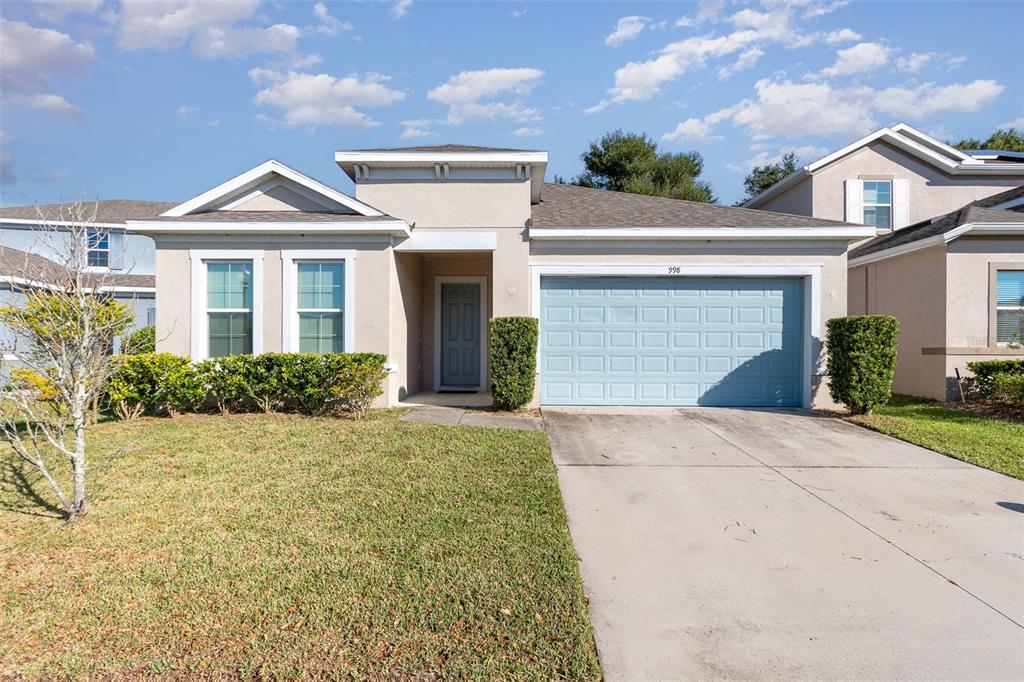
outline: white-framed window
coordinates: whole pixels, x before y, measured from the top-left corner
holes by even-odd
[[[97,268],[108,268],[110,265],[110,256],[111,252],[110,243],[110,235],[109,231],[103,230],[89,229],[87,237],[88,241],[87,246],[87,266]]]
[[[262,350],[262,273],[263,251],[202,251],[194,250],[190,252],[191,264],[191,355],[194,360],[237,354],[259,354]]]
[[[863,224],[883,229],[891,229],[893,224],[892,219],[892,180],[864,180],[862,200],[863,212]]]
[[[996,344],[1002,346],[1024,344],[1024,270],[997,270],[996,275]]]
[[[354,352],[354,317],[355,251],[313,250],[281,251],[282,265],[282,309],[283,351],[288,352],[318,353],[339,352]]]

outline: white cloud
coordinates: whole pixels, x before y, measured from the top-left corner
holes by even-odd
[[[1003,130],[1011,128],[1024,132],[1024,115],[1014,120],[1008,121],[997,125],[997,129],[1003,129]]]
[[[827,34],[824,39],[826,43],[831,45],[846,42],[858,41],[862,39],[862,35],[848,28],[843,28],[838,30],[832,31]]]
[[[449,106],[447,121],[453,124],[459,124],[467,120],[476,119],[490,120],[505,119],[520,121],[539,119],[539,111],[516,102],[496,101],[500,97],[518,97],[528,94],[539,82],[545,72],[532,68],[496,68],[476,71],[464,71],[449,78],[447,82],[429,91],[426,97]]]
[[[764,51],[756,46],[743,52],[734,63],[720,68],[717,73],[719,80],[723,80],[740,71],[746,70],[753,67],[760,59],[764,55]]]
[[[604,100],[585,110],[589,113],[600,111],[615,103],[647,100],[659,93],[663,85],[678,78],[686,72],[705,66],[710,59],[720,58],[769,43],[795,44],[806,40],[792,27],[790,11],[785,7],[764,13],[746,7],[727,18],[736,30],[727,34],[694,36],[668,44],[654,58],[638,62],[630,62],[615,71],[615,83]],[[755,61],[756,52],[750,52],[745,62],[741,61],[738,65]],[[706,12],[698,15],[698,20],[712,16]],[[719,5],[705,4],[702,9],[714,8]]]
[[[53,22],[59,21],[72,14],[87,13],[95,12],[102,5],[104,0],[32,0],[38,15],[45,20]]]
[[[641,16],[632,15],[623,17],[619,19],[613,32],[605,38],[605,45],[612,46],[616,46],[622,43],[635,39],[647,26],[649,22],[649,18]]]
[[[313,8],[313,15],[322,23],[314,29],[317,33],[332,36],[341,31],[352,31],[354,28],[350,22],[337,19],[331,15],[327,6],[322,2],[317,2]]]
[[[698,6],[698,10],[696,19],[698,23],[702,23],[706,21],[716,21],[725,5],[725,0],[701,0]]]
[[[687,141],[698,142],[705,141],[711,137],[714,128],[710,123],[704,120],[696,118],[691,118],[679,123],[674,130],[662,135],[662,139],[668,141]]]
[[[67,101],[63,96],[52,94],[22,94],[16,93],[9,96],[6,100],[9,104],[40,110],[52,114],[68,116],[74,118],[79,118],[83,116],[81,110]]]
[[[799,164],[804,165],[828,154],[832,150],[826,147],[807,145],[794,148],[789,147],[779,148],[773,153],[769,151],[765,145],[752,145],[751,149],[755,154],[739,163],[728,163],[727,168],[736,172],[746,173],[758,166],[779,163],[787,153],[791,152],[795,154]]]
[[[899,57],[896,61],[896,65],[899,70],[910,73],[917,73],[923,69],[929,62],[933,60],[936,54],[931,52],[914,52],[907,56]]]
[[[1005,87],[994,80],[986,79],[964,84],[954,84],[939,86],[933,83],[924,83],[912,88],[897,86],[883,89],[876,92],[874,105],[878,110],[897,117],[911,119],[923,119],[936,114],[950,112],[967,113],[979,111],[990,104],[1004,91]]]
[[[213,119],[208,122],[209,127],[215,127],[213,128],[219,127],[221,122],[220,119]]]
[[[542,128],[538,127],[532,127],[524,126],[516,129],[513,134],[517,137],[534,137],[543,135],[546,131]]]
[[[837,52],[836,62],[831,66],[822,70],[821,74],[827,77],[847,76],[875,70],[887,63],[891,52],[890,48],[883,44],[874,42],[863,42],[851,47]]]
[[[0,90],[4,102],[10,105],[34,108],[52,113],[80,117],[82,112],[60,95],[47,92],[50,88],[49,80],[54,77],[80,75],[95,58],[94,48],[85,43],[76,43],[67,34],[51,29],[35,27],[23,22],[0,19]]]
[[[215,3],[204,0],[122,0],[121,21],[119,36],[119,46],[128,49],[165,49],[177,47],[185,43],[195,33],[205,28],[227,28],[236,22],[252,17],[259,4],[259,0],[219,0]]]
[[[386,76],[370,72],[362,77],[356,74],[336,78],[328,74],[309,74],[292,71],[285,73],[267,69],[250,69],[249,76],[257,86],[263,86],[256,94],[253,101],[257,104],[275,107],[283,111],[285,123],[289,126],[339,125],[354,129],[365,129],[379,124],[356,107],[378,107],[387,105],[405,98],[405,93],[388,87]]]
[[[694,26],[695,24],[694,20],[686,16],[682,16],[675,21],[673,25],[678,28],[685,28]]]
[[[208,58],[229,57],[239,58],[261,53],[285,53],[294,51],[300,32],[297,27],[286,24],[276,24],[265,28],[204,28],[197,33],[192,44],[192,51],[197,55]]]
[[[397,19],[400,19],[406,16],[413,3],[413,0],[397,0],[392,7],[390,11],[392,16]]]
[[[807,3],[808,6],[803,15],[804,18],[814,18],[828,14],[849,4],[850,0],[836,0],[830,4]]]
[[[436,136],[436,133],[431,129],[432,121],[428,119],[416,119],[412,120],[406,120],[401,122],[404,128],[400,136],[402,138],[419,138]]]
[[[191,114],[199,110],[198,106],[187,105],[183,104],[178,108],[177,113],[179,120],[184,120],[188,118]]]

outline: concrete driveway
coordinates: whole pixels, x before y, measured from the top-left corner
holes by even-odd
[[[640,409],[548,408],[545,418],[607,680],[726,679],[1023,679],[1024,666],[1024,483],[839,421],[802,412],[689,408]]]

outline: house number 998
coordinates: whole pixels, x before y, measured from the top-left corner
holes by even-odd
[[[681,272],[681,268],[678,266],[669,266],[668,269],[668,273],[671,274],[678,274]]]

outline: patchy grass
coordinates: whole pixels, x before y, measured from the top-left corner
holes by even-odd
[[[849,420],[880,432],[970,463],[1020,479],[1024,479],[1024,424],[990,417],[966,410],[957,409],[922,398],[895,395],[887,406],[879,408],[871,415],[847,417]]]
[[[187,676],[213,677],[587,679],[600,678],[584,597],[545,433],[399,423],[399,412],[385,410],[359,422],[280,415],[196,416],[99,425],[93,435],[98,463],[126,445],[132,450],[92,473],[92,507],[83,521],[68,529],[40,501],[27,498],[17,469],[8,458],[0,494],[0,643],[0,676],[60,677]],[[28,479],[43,502],[49,497],[42,483]]]

